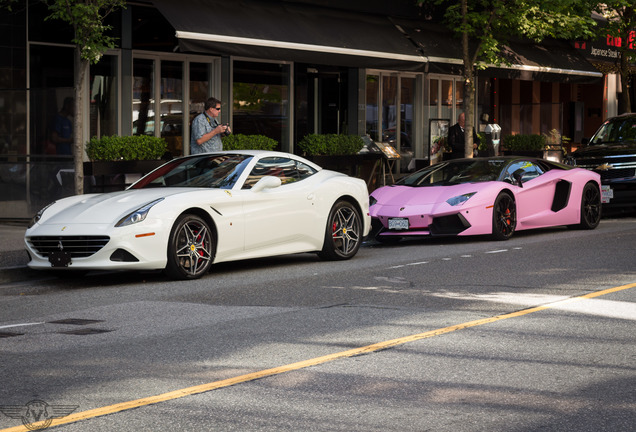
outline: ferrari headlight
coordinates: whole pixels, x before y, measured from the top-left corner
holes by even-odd
[[[377,203],[377,199],[376,199],[372,196],[370,196],[369,199],[369,206],[372,206]]]
[[[468,193],[450,198],[446,201],[449,205],[454,206],[460,205],[467,201],[469,199],[474,195],[477,193],[475,192],[471,192],[473,193]]]
[[[138,223],[145,219],[150,209],[165,198],[160,198],[156,200],[149,203],[129,214],[120,220],[115,226],[120,227],[126,226]]]
[[[40,221],[45,211],[54,204],[56,203],[54,202],[49,204],[37,212],[33,217],[29,223],[27,227],[28,228],[30,228]]]

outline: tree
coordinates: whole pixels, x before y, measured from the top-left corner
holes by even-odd
[[[117,9],[125,6],[125,0],[43,0],[48,6],[50,14],[46,19],[57,19],[67,23],[73,27],[74,35],[72,41],[75,45],[74,62],[74,92],[75,100],[74,123],[74,143],[73,150],[75,174],[74,185],[76,194],[82,194],[84,181],[83,166],[84,151],[82,113],[85,91],[84,85],[86,74],[90,65],[98,62],[105,51],[115,46],[116,39],[107,33],[112,28],[102,23],[105,17]]]
[[[477,69],[483,69],[490,65],[498,65],[508,63],[502,55],[501,48],[514,38],[522,37],[538,42],[548,37],[560,39],[591,38],[595,24],[590,15],[597,3],[587,0],[417,0],[419,4],[427,7],[431,15],[441,12],[445,26],[452,31],[461,39],[464,83],[464,105],[466,114],[465,133],[465,157],[472,157],[475,104],[475,77]]]
[[[74,141],[73,150],[75,174],[74,185],[76,194],[82,194],[84,181],[83,166],[84,151],[82,113],[85,90],[84,86],[86,74],[90,65],[97,63],[106,51],[115,46],[116,39],[108,34],[111,27],[103,24],[104,18],[117,9],[125,7],[125,0],[40,0],[48,6],[50,13],[45,20],[58,19],[72,26],[74,32],[74,36],[71,42],[75,44],[74,63]],[[0,6],[9,9],[22,0],[0,0]]]
[[[636,62],[636,18],[635,5],[633,0],[614,0],[597,5],[596,11],[607,20],[606,26],[601,26],[600,31],[600,37],[613,37],[614,45],[620,53],[620,61],[616,66],[616,70],[621,77],[622,93],[619,99],[619,113],[631,112],[631,96],[629,90],[629,79],[631,72],[630,64]]]

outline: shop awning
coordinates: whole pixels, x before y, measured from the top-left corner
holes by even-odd
[[[511,42],[502,49],[503,53],[509,64],[503,64],[496,66],[492,66],[487,69],[488,74],[508,78],[543,80],[576,81],[596,79],[604,76],[567,41],[548,40],[541,43],[534,43],[527,41],[517,41]],[[402,29],[421,49],[429,64],[429,72],[436,72],[455,73],[463,66],[461,41],[440,25],[408,20],[395,19],[394,23]]]
[[[154,4],[175,29],[181,51],[266,59],[270,59],[358,67],[396,68],[411,70],[421,69],[426,60],[412,42],[390,22],[387,17],[336,10],[305,4],[259,0],[212,1],[208,0],[153,0]]]

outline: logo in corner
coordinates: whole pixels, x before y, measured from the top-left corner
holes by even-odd
[[[78,408],[78,405],[51,405],[44,401],[40,400],[33,400],[23,405],[0,405],[0,411],[6,416],[15,419],[20,419],[26,428],[33,431],[39,430],[43,430],[49,427],[54,419],[66,417]]]

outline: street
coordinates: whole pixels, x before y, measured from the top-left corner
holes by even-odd
[[[323,262],[312,253],[220,264],[199,281],[171,281],[161,273],[91,273],[81,278],[59,278],[33,272],[28,280],[0,283],[0,432],[26,430],[24,413],[29,402],[39,401],[48,414],[27,418],[26,425],[64,431],[479,431],[626,431],[636,428],[636,217],[604,218],[596,230],[583,231],[558,228],[516,233],[509,241],[495,242],[483,237],[412,239],[390,246],[367,241],[351,261]],[[59,417],[47,423],[53,412]]]

